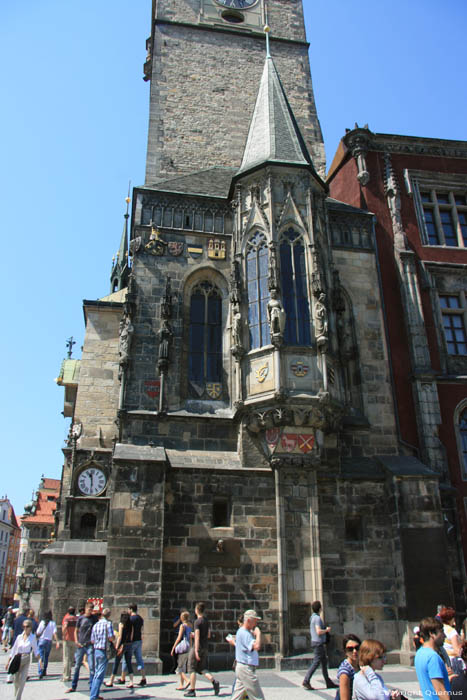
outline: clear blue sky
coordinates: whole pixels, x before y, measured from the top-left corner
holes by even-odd
[[[143,184],[147,125],[148,84],[141,80],[146,38],[150,30],[150,0],[79,0],[25,0],[3,4],[0,32],[0,73],[3,96],[0,113],[3,280],[4,296],[0,366],[2,394],[0,406],[1,464],[0,496],[7,493],[19,515],[43,475],[60,479],[64,439],[68,430],[68,420],[63,419],[63,390],[54,384],[65,352],[65,341],[72,334],[77,341],[75,357],[83,340],[82,298],[95,299],[108,293],[111,258],[120,240],[128,179],[135,185]],[[329,163],[346,128],[367,123],[373,131],[467,140],[467,91],[465,87],[465,39],[467,11],[466,0],[394,0],[390,3],[340,0],[304,0],[315,95]]]

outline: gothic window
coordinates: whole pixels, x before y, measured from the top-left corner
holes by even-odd
[[[463,300],[460,295],[439,295],[445,337],[449,355],[467,355],[467,337],[464,319],[465,309],[462,302]]]
[[[302,236],[290,227],[282,236],[280,246],[280,259],[283,303],[286,314],[286,324],[284,338],[285,343],[289,345],[309,345],[311,341],[310,328],[310,318],[306,276],[305,250]]]
[[[190,307],[189,356],[189,380],[202,388],[206,383],[220,383],[222,379],[222,301],[220,291],[208,281],[204,281],[196,286],[191,294]],[[220,398],[213,395],[211,398]]]
[[[270,344],[270,331],[267,316],[267,304],[269,300],[268,279],[268,251],[266,238],[264,234],[258,232],[253,235],[248,242],[246,257],[246,272],[248,292],[248,318],[251,349],[257,348]]]

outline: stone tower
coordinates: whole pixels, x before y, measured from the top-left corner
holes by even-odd
[[[146,176],[146,185],[154,184],[159,177],[167,177],[215,166],[239,167],[264,61],[264,26],[268,23],[271,28],[274,56],[289,99],[318,171],[323,177],[325,165],[324,146],[313,95],[302,3],[274,0],[153,0],[151,37],[148,41],[148,56],[145,68],[145,76],[151,80],[150,110]]]
[[[135,600],[145,620],[145,652],[164,660],[173,642],[172,620],[180,608],[205,599],[214,631],[212,652],[225,664],[229,651],[224,640],[242,609],[256,607],[264,618],[265,654],[279,662],[305,646],[311,600],[322,599],[337,638],[349,629],[364,636],[381,637],[391,648],[400,647],[409,624],[405,590],[417,580],[403,536],[416,523],[442,537],[437,476],[415,459],[403,456],[397,438],[371,214],[329,198],[321,176],[324,165],[323,145],[312,93],[300,0],[158,0],[152,7],[152,28],[145,74],[152,81],[146,184],[133,190],[128,286],[96,302],[85,302],[86,332],[69,444],[66,449],[56,542],[46,551],[50,575],[45,592],[65,609],[71,598],[101,595],[109,606],[119,608]],[[447,594],[440,579],[433,593],[433,605]],[[267,20],[272,38],[266,42],[262,28]]]

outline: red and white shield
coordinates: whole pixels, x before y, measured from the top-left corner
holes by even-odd
[[[313,434],[298,434],[298,446],[300,450],[304,453],[310,452],[313,448],[315,439]]]
[[[298,434],[283,433],[281,440],[281,445],[283,449],[287,452],[293,452],[297,445],[298,438]]]

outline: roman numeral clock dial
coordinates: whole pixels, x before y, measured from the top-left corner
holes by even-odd
[[[217,3],[227,8],[236,9],[247,9],[255,5],[259,0],[216,0]]]
[[[81,472],[78,478],[78,487],[81,493],[88,496],[98,495],[103,492],[106,486],[106,476],[102,470],[94,467],[89,467]]]

